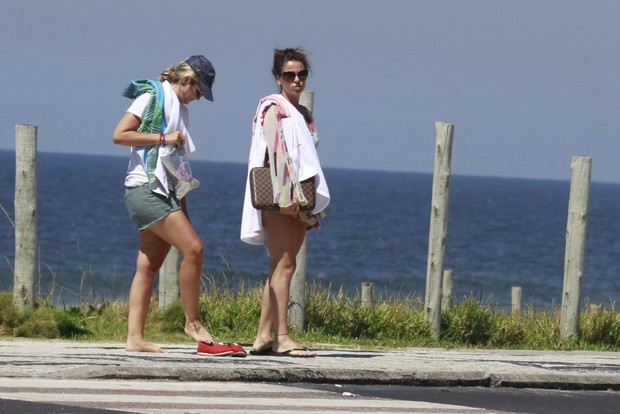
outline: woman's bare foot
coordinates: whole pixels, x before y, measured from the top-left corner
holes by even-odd
[[[127,352],[146,352],[163,353],[167,353],[168,351],[164,349],[142,339],[129,339],[128,337],[125,348]]]
[[[214,342],[213,338],[200,322],[187,322],[185,326],[185,333],[191,337],[198,342],[204,342],[208,344],[213,344]]]
[[[272,350],[273,344],[273,340],[269,339],[268,340],[264,340],[257,338],[256,338],[252,346],[251,354],[258,355],[269,354]]]

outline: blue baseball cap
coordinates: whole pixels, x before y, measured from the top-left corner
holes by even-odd
[[[202,96],[209,101],[213,101],[212,87],[215,77],[215,69],[209,60],[204,55],[192,55],[184,61],[194,70],[200,80]]]

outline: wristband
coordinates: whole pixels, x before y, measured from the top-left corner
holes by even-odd
[[[161,146],[165,146],[166,144],[165,136],[164,134],[160,134],[159,141],[159,142]]]

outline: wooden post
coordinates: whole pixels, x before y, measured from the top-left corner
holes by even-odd
[[[159,273],[159,282],[158,286],[159,298],[159,308],[164,309],[176,301],[179,297],[178,272],[181,258],[178,249],[172,246],[161,267]]]
[[[604,310],[603,306],[600,304],[593,304],[591,305],[590,306],[590,311],[593,313],[598,313]]]
[[[430,228],[425,299],[425,308],[426,320],[430,323],[432,337],[437,340],[441,332],[441,313],[442,283],[444,266],[445,244],[448,220],[449,190],[451,171],[451,157],[454,125],[442,122],[436,122],[436,146],[431,207]]]
[[[306,241],[305,238],[296,259],[296,269],[291,280],[288,311],[290,326],[299,331],[303,331],[305,327],[305,314],[306,300],[305,296],[306,270],[307,265],[306,262]]]
[[[307,244],[305,238],[296,258],[296,269],[291,281],[289,305],[289,324],[299,331],[303,331],[305,327],[305,315],[306,299],[305,295],[306,285],[306,278],[307,262],[306,258],[307,252]],[[311,114],[313,111],[314,92],[310,90],[305,90],[300,97],[300,104],[308,109]]]
[[[442,311],[449,311],[451,308],[453,300],[453,269],[445,269],[443,273],[442,290]]]
[[[16,166],[14,203],[15,219],[15,253],[13,297],[15,306],[19,309],[34,308],[34,286],[36,265],[37,235],[37,126],[17,124],[15,129],[16,133]]]
[[[579,315],[585,255],[591,173],[591,157],[573,156],[571,166],[572,174],[567,225],[564,267],[564,278],[560,327],[561,338],[577,337],[579,329]]]
[[[512,286],[511,289],[511,312],[513,313],[517,313],[521,312],[522,294],[522,288],[517,286]]]
[[[362,306],[366,307],[366,306],[370,307],[374,306],[375,301],[374,288],[374,284],[371,282],[362,282],[361,297],[361,302]]]

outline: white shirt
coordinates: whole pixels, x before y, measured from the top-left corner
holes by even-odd
[[[330,201],[329,190],[319,160],[313,135],[310,131],[302,114],[289,102],[281,98],[276,101],[286,105],[291,115],[282,120],[283,134],[295,169],[299,180],[303,180],[314,176],[316,188],[316,204],[313,213],[318,214],[326,208]],[[261,101],[257,109],[248,164],[248,172],[246,180],[246,188],[242,216],[240,237],[245,243],[259,245],[264,244],[264,231],[262,225],[262,217],[261,212],[252,207],[249,180],[249,172],[253,167],[262,166],[266,149],[266,145],[261,117],[265,106],[275,103],[269,97]]]
[[[195,147],[188,130],[189,124],[189,112],[187,106],[179,101],[169,82],[165,80],[162,84],[164,91],[164,112],[167,126],[164,133],[175,131],[182,131],[185,137],[185,148],[188,153],[195,152]],[[143,158],[143,147],[131,147],[130,159],[127,171],[125,182],[125,187],[135,187],[148,183],[148,177],[144,167]],[[161,162],[161,156],[168,154],[174,147],[174,145],[167,145],[160,149],[155,173],[158,179],[157,182],[152,184],[152,190],[167,197],[169,195],[168,190],[173,188],[169,185],[164,167]],[[148,105],[152,95],[149,93],[144,93],[135,99],[127,111],[137,116],[141,119]]]

